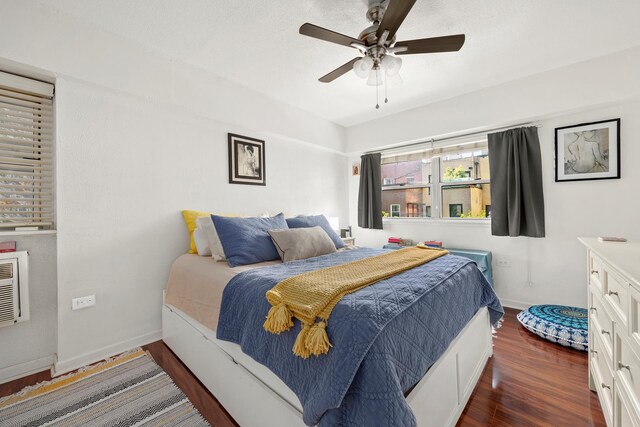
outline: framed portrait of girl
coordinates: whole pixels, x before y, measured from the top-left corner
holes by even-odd
[[[240,135],[228,133],[229,155],[229,183],[252,185],[266,185],[265,164],[265,141]]]

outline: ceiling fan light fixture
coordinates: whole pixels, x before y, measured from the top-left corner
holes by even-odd
[[[402,65],[402,60],[397,57],[389,55],[385,55],[382,59],[380,63],[382,68],[389,76],[393,76],[398,74]]]
[[[392,56],[390,57],[394,60],[391,66],[386,70],[389,76],[393,76],[398,75],[402,65],[402,59],[398,57]]]
[[[360,59],[354,63],[353,68],[354,72],[358,77],[363,79],[368,77],[370,68],[367,68],[367,67],[363,59]]]
[[[366,84],[370,86],[379,86],[383,85],[383,80],[382,76],[383,72],[382,72],[378,69],[372,69],[369,71],[369,75]]]
[[[393,57],[389,55],[386,55],[381,59],[380,64],[383,70],[387,71],[392,67],[393,67],[395,62],[394,61]]]

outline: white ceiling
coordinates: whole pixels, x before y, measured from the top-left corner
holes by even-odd
[[[375,88],[368,86],[351,72],[329,84],[320,83],[316,79],[355,57],[356,50],[299,35],[297,28],[306,21],[355,37],[366,27],[366,0],[289,0],[267,1],[245,0],[39,0],[44,3],[176,60],[188,63],[345,126],[351,125],[475,90],[640,45],[640,0],[418,0],[396,36],[401,40],[464,33],[467,41],[459,53],[405,56],[401,74],[405,83],[389,92],[390,103],[375,111]]]

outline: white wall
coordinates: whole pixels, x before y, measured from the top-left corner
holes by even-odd
[[[488,128],[520,123],[533,119],[538,119],[606,105],[613,105],[640,97],[640,86],[637,81],[640,68],[640,46],[621,52],[553,70],[406,111],[377,120],[350,127],[347,131],[347,152],[354,153],[368,150],[372,148],[415,141],[423,141],[429,138],[454,132]]]
[[[238,214],[322,212],[347,220],[346,159],[340,152],[344,150],[344,129],[312,115],[196,69],[175,63],[115,36],[34,2],[6,1],[0,7],[0,39],[13,42],[0,44],[0,64],[7,64],[12,70],[38,68],[42,74],[56,76],[57,196],[58,315],[57,369],[59,373],[160,337],[161,296],[172,260],[188,248],[188,236],[179,210],[196,209]],[[266,139],[266,187],[228,184],[227,131]],[[70,299],[96,293],[97,305],[90,309],[70,311]],[[36,17],[41,26],[24,26]]]
[[[553,303],[586,306],[586,254],[576,237],[610,235],[640,240],[640,228],[637,224],[637,214],[640,210],[637,185],[640,180],[640,169],[636,165],[640,152],[637,136],[640,132],[640,87],[635,81],[640,70],[640,48],[630,51],[547,73],[438,103],[367,125],[348,129],[348,146],[352,150],[378,147],[402,141],[395,138],[424,140],[431,136],[480,127],[497,126],[537,119],[542,153],[547,237],[542,239],[498,237],[490,236],[490,224],[450,222],[418,222],[414,220],[387,220],[382,231],[354,228],[357,244],[380,247],[389,236],[405,237],[417,240],[434,239],[441,240],[450,247],[487,249],[493,252],[496,291],[505,304],[518,307],[539,303]],[[612,180],[554,183],[554,127],[619,117],[622,119],[621,130],[621,180]],[[350,177],[350,224],[357,224],[357,177]],[[497,258],[510,260],[511,268],[496,267]],[[581,112],[558,113],[559,108]]]
[[[57,321],[56,298],[56,235],[41,234],[28,236],[10,236],[4,235],[0,236],[0,241],[15,240],[18,251],[29,251],[30,272],[29,276],[30,320],[7,327],[0,328],[0,383],[24,376],[30,373],[38,372],[46,369],[53,363],[56,350],[57,335],[56,328]]]

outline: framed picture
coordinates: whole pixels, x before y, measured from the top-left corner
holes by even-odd
[[[609,120],[556,128],[555,130],[556,182],[565,181],[592,180],[601,179],[615,179],[620,178],[620,119]]]
[[[265,164],[265,141],[240,135],[229,133],[228,138],[229,162],[229,183],[237,184],[256,185],[266,185]]]
[[[358,162],[354,162],[352,166],[352,176],[358,176],[360,173],[360,163]]]

